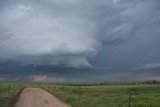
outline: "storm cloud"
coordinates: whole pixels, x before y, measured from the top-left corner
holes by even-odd
[[[19,62],[23,65],[27,64],[40,65],[53,65],[69,67],[80,68],[86,67],[93,68],[109,68],[111,71],[120,73],[121,72],[130,73],[141,72],[133,68],[155,67],[159,68],[160,58],[160,43],[159,45],[160,37],[160,0],[87,0],[37,0],[1,0],[0,3],[0,62],[15,61]],[[108,70],[105,69],[107,74]]]
[[[2,10],[1,15],[1,27],[3,30],[1,36],[2,39],[0,43],[1,58],[12,58],[17,60],[21,60],[21,57],[29,59],[34,56],[34,60],[27,60],[28,63],[38,63],[40,59],[42,61],[46,61],[43,63],[56,64],[61,64],[72,63],[68,65],[77,67],[80,66],[92,66],[88,63],[86,58],[91,56],[97,53],[97,48],[100,44],[95,38],[92,31],[94,31],[93,25],[84,19],[80,17],[71,14],[66,14],[66,9],[71,9],[62,2],[62,5],[58,3],[60,1],[41,1],[48,4],[50,8],[47,7],[39,3],[35,3],[30,1],[26,4],[22,2],[18,2],[11,4]],[[45,60],[49,57],[55,58],[55,60]],[[54,7],[52,9],[52,4],[58,6]],[[61,12],[55,11],[60,9],[62,8]],[[65,6],[63,8],[60,6]],[[73,64],[72,62],[77,62]]]

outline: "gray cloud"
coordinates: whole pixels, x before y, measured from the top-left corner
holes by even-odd
[[[50,8],[46,7],[39,3],[34,4],[34,2],[30,2],[27,4],[17,2],[13,5],[6,6],[1,13],[0,18],[1,16],[1,26],[4,30],[2,31],[1,38],[4,38],[4,36],[9,36],[5,39],[1,40],[0,44],[1,54],[1,58],[7,57],[5,58],[22,59],[20,57],[25,56],[30,59],[35,56],[34,61],[30,60],[26,62],[32,61],[30,63],[39,61],[39,59],[48,59],[44,56],[52,56],[53,61],[48,61],[52,64],[56,64],[63,63],[71,66],[73,64],[74,67],[83,66],[92,66],[87,62],[87,57],[94,56],[97,52],[97,48],[101,45],[95,38],[93,34],[94,29],[95,25],[93,25],[90,21],[86,20],[82,17],[72,14],[68,6],[68,2],[62,1],[57,1],[42,1],[46,3],[53,2],[53,6],[56,5],[56,7]],[[61,11],[60,13],[55,11],[54,9]],[[71,2],[70,6],[75,4],[70,1]],[[67,8],[68,15],[67,13],[65,8]],[[60,6],[64,6],[64,10],[62,7]],[[36,57],[40,55],[42,57]],[[70,56],[67,58],[65,57]],[[64,62],[61,61],[64,60]]]
[[[98,66],[104,68],[108,67],[115,70],[113,72],[134,72],[131,68],[137,68],[149,62],[160,63],[159,53],[160,54],[159,46],[160,36],[159,38],[160,30],[160,11],[159,0],[99,0],[101,1],[93,0],[88,0],[84,1],[80,0],[38,0],[40,1],[32,0],[13,0],[15,1],[6,0],[4,1],[0,1],[0,21],[0,61],[13,60],[19,61],[25,64],[35,64],[41,65],[46,64],[61,65],[69,67],[89,67]]]
[[[115,5],[116,9],[119,9],[117,16],[115,14],[116,20],[110,25],[106,25],[106,30],[104,30],[102,44],[103,42],[103,47],[96,57],[92,58],[91,61],[94,65],[105,66],[111,67],[116,69],[117,72],[123,71],[127,71],[132,68],[138,67],[142,65],[144,65],[149,62],[153,62],[158,63],[160,60],[159,53],[160,55],[159,44],[160,36],[159,38],[160,30],[160,25],[159,21],[160,17],[159,13],[160,11],[159,3],[160,3],[158,0],[150,1],[152,0],[133,0],[135,1],[127,0],[116,0]],[[113,26],[115,27],[110,27]]]
[[[135,70],[139,70],[152,69],[160,68],[160,63],[147,63],[147,64],[141,67],[135,68]]]
[[[94,2],[88,1],[85,3],[80,0],[75,1],[53,0],[41,0],[40,2],[30,1],[24,1],[24,2],[16,0],[15,2],[9,2],[10,4],[5,6],[1,12],[0,16],[1,20],[1,24],[0,25],[3,30],[1,34],[1,38],[5,38],[0,42],[1,56],[2,59],[9,59],[20,60],[19,56],[20,57],[26,58],[27,62],[34,63],[38,62],[40,60],[42,64],[44,60],[48,59],[48,56],[52,56],[55,60],[51,61],[46,61],[43,63],[52,62],[49,64],[60,64],[62,63],[70,66],[73,65],[73,67],[86,66],[91,66],[87,60],[87,58],[96,55],[100,46],[101,48],[101,41],[97,38],[102,38],[97,35],[93,34],[98,32],[97,27],[98,19],[99,15],[103,16],[105,9],[110,9],[110,8],[114,10],[114,7],[108,5],[113,5],[112,1],[105,2],[105,1],[100,2],[92,1]],[[120,32],[121,26],[120,27],[116,27],[112,34]],[[129,26],[127,24],[121,27]],[[111,40],[115,39],[117,37],[113,37]],[[7,38],[3,37],[7,35]],[[30,60],[32,58],[35,60]]]

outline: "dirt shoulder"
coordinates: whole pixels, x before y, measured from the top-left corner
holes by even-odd
[[[62,102],[54,96],[48,92],[39,88],[25,88],[20,95],[17,102],[16,101],[15,107],[71,107],[71,106]]]

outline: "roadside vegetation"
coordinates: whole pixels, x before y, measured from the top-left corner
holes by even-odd
[[[17,99],[20,94],[21,90],[23,89],[22,85],[18,84],[13,83],[15,84],[7,83],[0,83],[0,107],[13,107],[13,106],[15,103]]]
[[[158,83],[151,83],[145,84],[147,83],[141,84],[103,84],[105,83],[97,84],[69,84],[55,84],[35,83],[24,83],[26,84],[19,83],[15,83],[11,84],[7,83],[0,83],[0,107],[13,107],[22,89],[26,87],[35,87],[42,88],[48,91],[63,101],[73,106],[74,107],[130,107],[160,107],[160,84]],[[130,96],[129,98],[129,94],[130,92]],[[129,102],[130,100],[130,104],[129,106]]]

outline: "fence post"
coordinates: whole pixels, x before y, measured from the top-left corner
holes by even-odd
[[[10,92],[10,84],[9,87],[9,91],[7,92]]]
[[[55,82],[54,84],[54,94],[55,92]]]
[[[46,90],[46,83],[44,83],[44,86]]]
[[[79,86],[79,99],[81,95],[81,86]]]
[[[128,107],[131,107],[131,94],[132,94],[130,90],[128,100]]]

